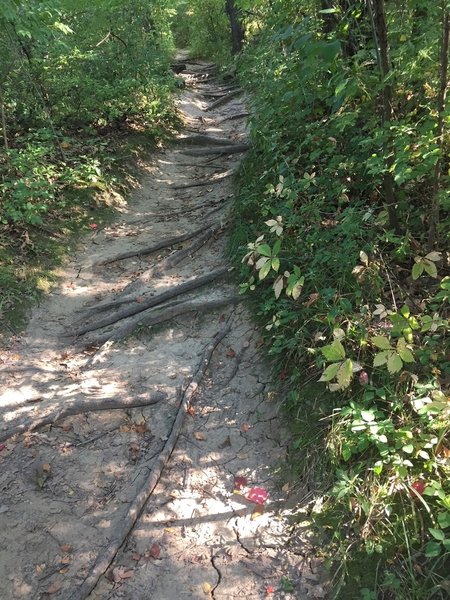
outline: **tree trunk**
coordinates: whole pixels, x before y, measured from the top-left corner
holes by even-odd
[[[229,18],[231,30],[232,48],[233,55],[240,52],[243,46],[244,36],[244,32],[234,0],[226,0],[226,10]]]
[[[437,106],[438,113],[437,136],[437,143],[440,149],[440,156],[435,167],[433,189],[433,194],[429,224],[429,235],[428,244],[430,251],[438,241],[437,230],[440,216],[439,197],[441,188],[442,170],[442,158],[444,127],[444,115],[446,100],[448,81],[448,61],[450,30],[450,15],[446,7],[446,2],[442,1],[442,30],[440,58],[440,85]]]
[[[393,100],[394,94],[392,84],[386,81],[391,71],[389,53],[388,36],[385,9],[385,0],[367,0],[369,14],[371,18],[375,43],[376,47],[380,73],[383,82],[382,95],[382,123],[386,128],[393,119]],[[384,178],[383,186],[390,227],[398,232],[400,228],[396,207],[396,202],[394,190],[394,180],[392,170],[394,163],[394,149],[392,140],[388,139],[384,146],[384,150],[387,169]]]

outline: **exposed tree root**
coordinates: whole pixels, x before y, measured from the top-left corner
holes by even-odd
[[[204,225],[199,229],[163,240],[151,246],[122,253],[106,260],[96,263],[102,266],[137,256],[144,256],[155,252],[162,249],[167,248],[175,244],[188,240],[209,228],[212,225]]]
[[[219,137],[211,136],[203,134],[194,134],[192,135],[186,135],[182,137],[177,138],[176,142],[181,143],[195,145],[203,145],[207,144],[220,146],[224,146],[228,145],[232,146],[236,143],[228,138]]]
[[[97,304],[92,308],[96,312],[102,312],[111,309],[116,309],[121,305],[135,301],[135,297],[127,297],[130,293],[135,293],[140,286],[148,284],[152,280],[160,277],[169,269],[174,267],[187,257],[191,256],[205,244],[212,236],[216,235],[219,231],[224,230],[224,226],[220,224],[210,228],[202,234],[189,246],[171,254],[156,265],[146,270],[134,280],[121,290],[118,296],[113,300],[108,302]]]
[[[124,410],[126,409],[152,405],[164,399],[164,393],[156,391],[144,396],[139,396],[130,400],[118,398],[79,400],[69,403],[65,400],[63,407],[55,410],[47,415],[37,418],[28,418],[15,425],[11,423],[6,430],[0,431],[0,442],[4,441],[16,434],[30,432],[47,425],[51,425],[62,419],[84,413],[107,410],[120,409]]]
[[[192,183],[176,185],[171,188],[177,190],[182,190],[197,187],[202,187],[215,184],[220,183],[224,180],[233,175],[235,171],[232,170],[227,173],[223,174],[219,177],[215,179],[209,179],[201,181],[197,181]]]
[[[246,118],[252,114],[248,112],[240,112],[242,113],[238,113],[225,117],[218,122],[218,124],[221,124],[227,121],[232,120],[237,120]]]
[[[226,297],[215,300],[207,301],[202,300],[198,301],[174,303],[163,307],[158,311],[150,310],[148,316],[146,312],[140,313],[133,318],[129,318],[123,325],[103,334],[85,337],[83,343],[90,346],[100,346],[110,341],[117,341],[122,339],[129,335],[137,328],[143,326],[154,326],[171,320],[182,315],[194,312],[199,312],[204,313],[225,306],[232,306],[243,299],[239,296]]]
[[[103,553],[97,559],[89,574],[81,585],[69,596],[67,600],[85,600],[96,586],[101,576],[106,572],[137,521],[144,507],[156,486],[165,467],[174,449],[183,425],[186,413],[190,403],[206,371],[215,348],[230,331],[230,325],[227,325],[215,335],[211,342],[205,349],[196,372],[187,388],[181,394],[180,402],[176,417],[170,434],[161,453],[152,465],[150,473],[120,524],[120,528]]]
[[[211,165],[204,163],[191,163],[185,162],[185,163],[177,161],[177,165],[180,166],[188,167],[205,168],[216,169],[225,170],[229,167],[225,166],[215,165]]]
[[[186,293],[203,286],[225,275],[228,271],[228,267],[222,267],[203,276],[191,279],[160,294],[146,298],[140,303],[136,302],[132,305],[118,311],[113,315],[85,326],[75,331],[73,335],[77,337],[113,324],[121,320],[135,315],[155,306],[158,306],[166,301]],[[95,309],[90,312],[95,314]]]
[[[224,97],[220,98],[208,106],[205,110],[208,111],[214,110],[216,108],[223,105],[230,101],[237,96],[242,94],[244,92],[240,89],[239,89],[232,91],[225,95]]]
[[[209,147],[205,148],[193,149],[182,150],[181,153],[186,155],[195,156],[205,156],[213,154],[220,155],[225,155],[244,152],[249,149],[249,144],[234,144],[233,146],[215,147]]]

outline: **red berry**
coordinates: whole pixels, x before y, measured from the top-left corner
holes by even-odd
[[[425,482],[421,480],[414,481],[411,485],[412,490],[410,492],[411,497],[412,497],[417,500],[417,494],[422,495],[426,487],[426,486]]]

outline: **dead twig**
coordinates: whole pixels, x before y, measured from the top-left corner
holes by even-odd
[[[204,350],[197,370],[187,388],[181,394],[180,402],[176,417],[170,434],[161,453],[152,466],[150,473],[121,522],[118,532],[101,555],[97,559],[89,574],[81,585],[69,596],[67,600],[85,600],[96,586],[100,578],[109,568],[118,552],[135,525],[144,507],[156,486],[178,440],[190,402],[196,393],[200,383],[207,369],[214,351],[218,345],[229,332],[232,327],[228,324],[214,336],[211,342]]]

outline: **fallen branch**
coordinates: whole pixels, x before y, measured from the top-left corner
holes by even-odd
[[[225,155],[244,152],[249,149],[249,145],[245,144],[236,144],[232,146],[218,147],[213,147],[196,149],[192,149],[182,150],[181,153],[186,155],[195,156],[205,156],[213,154],[218,155]]]
[[[237,120],[246,118],[252,115],[248,112],[240,112],[242,113],[238,113],[225,117],[219,121],[218,122],[219,125],[227,121],[232,120]]]
[[[203,276],[191,279],[160,294],[146,298],[140,303],[136,302],[131,306],[129,306],[113,315],[91,324],[85,326],[74,332],[73,336],[77,337],[113,324],[121,320],[142,312],[148,309],[163,303],[166,301],[186,293],[203,286],[223,276],[228,271],[228,267],[222,267]]]
[[[221,146],[229,145],[233,145],[236,143],[228,138],[220,137],[216,137],[203,134],[197,134],[193,135],[189,135],[182,137],[177,138],[176,142],[195,145],[198,144],[198,145],[207,144]]]
[[[118,409],[126,410],[126,409],[152,405],[157,403],[166,398],[163,392],[155,391],[143,397],[144,395],[129,400],[122,398],[96,399],[90,399],[87,401],[77,401],[71,404],[64,401],[63,407],[37,419],[29,418],[16,425],[10,424],[7,429],[0,431],[0,443],[19,433],[31,432],[47,425],[51,425],[62,419],[84,413],[89,412]]]
[[[205,111],[209,111],[213,110],[218,107],[223,105],[223,104],[227,103],[237,96],[242,94],[244,92],[240,89],[237,89],[220,98],[208,106],[205,110]]]
[[[137,290],[139,286],[148,284],[150,280],[161,277],[165,271],[177,265],[188,256],[191,256],[199,249],[215,234],[224,229],[224,225],[220,224],[207,230],[201,235],[189,246],[173,253],[164,259],[158,264],[146,270],[124,288],[120,292],[116,299],[105,303],[96,304],[92,310],[96,312],[102,312],[110,309],[114,309],[121,305],[135,301],[135,297],[126,297]]]
[[[99,265],[106,265],[133,257],[138,256],[145,256],[178,243],[188,240],[209,228],[211,225],[205,225],[194,231],[163,240],[149,247],[143,248],[122,253],[106,260],[96,263]]]
[[[242,300],[242,296],[234,296],[215,300],[207,301],[198,301],[175,303],[165,306],[158,312],[151,310],[147,317],[145,313],[140,313],[135,317],[130,319],[121,327],[112,330],[98,336],[89,336],[83,340],[85,344],[91,346],[101,346],[107,342],[120,340],[131,334],[137,328],[143,326],[151,327],[171,320],[182,315],[194,312],[199,312],[204,313],[225,306],[230,306],[235,304]]]
[[[190,404],[207,369],[214,351],[230,330],[228,323],[224,328],[215,335],[210,343],[203,352],[198,368],[187,388],[181,394],[180,402],[176,417],[170,434],[161,453],[152,466],[150,473],[121,522],[119,531],[99,557],[84,581],[68,598],[68,600],[85,600],[96,586],[100,578],[109,568],[118,552],[136,523],[144,507],[156,486],[167,463],[174,449],[183,425],[186,414]]]

